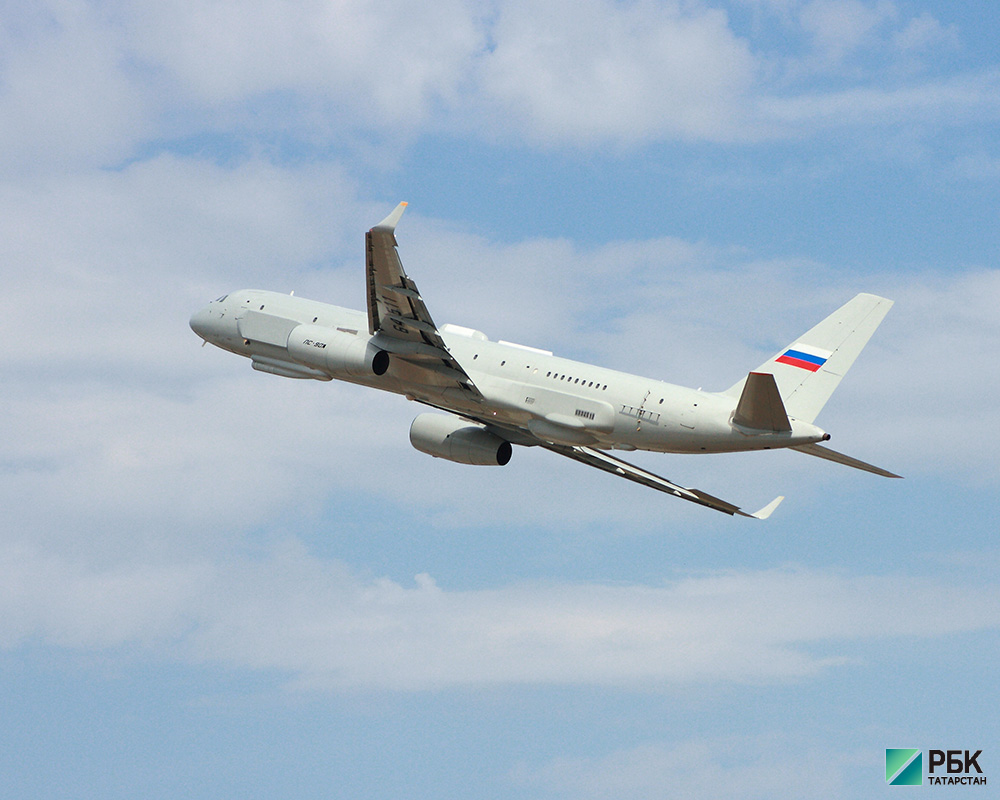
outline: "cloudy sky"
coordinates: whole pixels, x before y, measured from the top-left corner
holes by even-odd
[[[999,450],[1000,248],[1000,17],[992,4],[891,0],[435,0],[161,0],[0,2],[0,689],[0,796],[82,798],[464,798],[873,797],[883,790],[884,747],[984,749],[983,770],[1000,778],[996,668],[1000,641]],[[403,199],[411,204],[397,231],[403,259],[436,319],[649,377],[721,391],[860,290],[891,297],[897,304],[819,420],[838,449],[905,475],[894,482],[794,453],[634,459],[657,473],[755,509],[780,493],[789,498],[768,522],[727,518],[535,450],[518,450],[506,469],[461,467],[417,453],[406,440],[415,406],[353,386],[280,380],[198,340],[186,325],[192,310],[231,289],[266,288],[363,308],[363,232]]]

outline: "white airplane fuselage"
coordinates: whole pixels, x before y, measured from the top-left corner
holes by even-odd
[[[437,386],[426,369],[412,369],[412,360],[393,357],[404,346],[380,331],[370,336],[367,313],[271,291],[241,290],[211,303],[193,315],[190,326],[206,342],[253,360],[255,369],[288,377],[346,381],[393,393],[504,429],[513,444],[532,444],[540,440],[569,446],[678,453],[714,453],[784,448],[826,441],[830,437],[816,425],[789,417],[789,431],[761,431],[744,428],[733,422],[736,397],[693,389],[555,356],[549,352],[510,343],[489,341],[481,332],[449,325],[440,326],[440,334],[449,350],[483,395],[477,400],[442,379]],[[353,365],[358,354],[381,354],[381,373]],[[341,360],[335,353],[349,353]]]

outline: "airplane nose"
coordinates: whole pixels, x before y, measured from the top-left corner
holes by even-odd
[[[189,322],[191,328],[198,336],[207,341],[210,340],[214,331],[217,326],[217,321],[214,317],[212,307],[206,306],[193,314]]]

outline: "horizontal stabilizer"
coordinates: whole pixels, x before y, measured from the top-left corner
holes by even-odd
[[[745,383],[732,421],[739,426],[757,430],[774,432],[791,431],[791,426],[773,375],[769,373],[750,372]]]
[[[900,478],[903,477],[881,468],[822,446],[815,444],[807,444],[789,448],[794,450],[855,468],[889,478]]]

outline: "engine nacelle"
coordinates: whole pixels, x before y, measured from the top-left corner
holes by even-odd
[[[294,328],[289,335],[287,345],[289,357],[300,364],[334,375],[347,375],[361,377],[384,374],[389,368],[389,354],[371,344],[368,334],[352,334],[317,325],[303,324]]]
[[[411,444],[418,450],[433,456],[464,464],[502,466],[508,463],[512,454],[512,447],[510,443],[491,433],[481,426],[465,421],[454,416],[430,413],[417,416],[411,425],[409,435]]]

